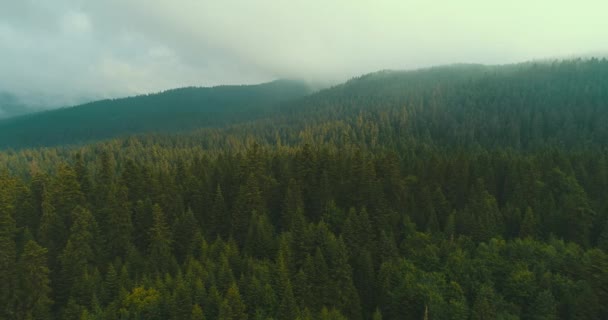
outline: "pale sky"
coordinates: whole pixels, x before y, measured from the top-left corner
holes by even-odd
[[[546,58],[608,52],[608,0],[455,0],[451,1],[431,0],[362,1],[356,0],[264,0],[52,0],[0,0],[0,92],[8,92],[24,99],[31,104],[69,104],[92,98],[113,97],[158,91],[181,86],[206,86],[224,84],[256,83],[279,78],[300,78],[313,81],[335,82],[382,69],[406,69],[452,63],[474,63],[499,64]]]

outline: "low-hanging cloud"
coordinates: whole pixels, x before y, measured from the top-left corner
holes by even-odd
[[[279,78],[300,78],[316,81],[340,81],[352,76],[381,69],[400,69],[459,62],[507,63],[538,58],[565,56],[581,53],[606,51],[608,42],[608,5],[599,0],[583,0],[575,2],[559,2],[544,0],[485,1],[481,0],[445,1],[402,0],[398,1],[318,0],[271,1],[225,0],[221,1],[167,0],[44,1],[40,0],[0,1],[0,90],[28,98],[30,104],[58,105],[75,103],[87,99],[151,92],[180,86],[252,83]]]

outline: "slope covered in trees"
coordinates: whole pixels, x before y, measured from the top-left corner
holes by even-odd
[[[0,319],[535,319],[599,319],[608,318],[608,199],[608,150],[602,132],[607,108],[607,61],[570,61],[556,64],[496,67],[458,66],[413,72],[383,72],[359,78],[285,106],[270,118],[174,135],[148,134],[78,146],[0,152],[0,207]]]
[[[160,93],[113,100],[104,100],[73,107],[32,114],[0,121],[0,148],[12,147],[16,148],[81,143],[145,132],[174,132],[194,129],[200,127],[217,126],[245,119],[255,119],[266,115],[279,103],[307,95],[311,89],[304,83],[296,81],[281,80],[258,85],[224,86],[205,88],[185,88],[170,90]]]

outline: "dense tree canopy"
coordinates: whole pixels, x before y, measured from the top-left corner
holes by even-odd
[[[297,101],[266,119],[176,135],[148,134],[84,145],[0,152],[0,276],[0,319],[562,319],[608,319],[608,148],[608,61],[589,60],[499,67],[457,66],[402,73],[382,72],[365,76]]]

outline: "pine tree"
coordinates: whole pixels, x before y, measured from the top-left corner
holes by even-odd
[[[277,305],[277,297],[273,288],[270,283],[270,274],[266,274],[266,269],[260,272],[259,277],[265,280],[260,280],[257,275],[253,275],[249,280],[246,286],[246,293],[243,298],[247,305],[250,306],[250,314],[254,314],[254,319],[265,319],[271,317],[276,313]],[[248,263],[256,264],[257,263],[250,259]]]
[[[203,221],[204,226],[209,230],[210,239],[214,239],[219,236],[225,239],[228,238],[229,233],[230,221],[229,211],[227,210],[225,200],[220,185],[218,185],[215,192],[212,208],[211,209],[209,221]]]
[[[161,274],[169,270],[173,256],[172,255],[172,240],[170,228],[167,224],[164,212],[160,206],[157,204],[154,205],[152,210],[153,224],[149,231],[150,237],[150,243],[148,248],[150,257],[150,267],[157,272]]]
[[[46,197],[47,203],[51,203],[48,199],[48,189],[49,179],[48,175],[42,172],[38,169],[33,169],[31,175],[31,180],[29,186],[30,191],[33,205],[34,216],[30,223],[26,225],[33,231],[38,231],[40,226],[40,220],[43,215],[43,211],[42,207],[43,201]],[[41,239],[36,239],[39,241]]]
[[[365,249],[354,259],[353,270],[353,281],[360,297],[363,313],[367,315],[371,314],[376,303],[376,298],[377,294],[374,264],[371,252],[367,249]]]
[[[324,256],[320,249],[318,247],[313,258],[307,259],[303,267],[304,272],[307,274],[310,281],[311,289],[311,296],[312,300],[307,305],[313,310],[318,310],[324,305],[329,305],[331,300],[329,269]]]
[[[586,246],[589,244],[591,228],[593,224],[593,218],[595,213],[591,208],[587,195],[574,176],[569,176],[560,169],[554,168],[548,178],[547,189],[546,191],[551,192],[556,201],[559,208],[556,215],[554,224],[558,235],[569,241],[573,241],[581,245]]]
[[[74,222],[70,230],[68,241],[63,251],[59,257],[61,265],[61,274],[60,283],[56,284],[57,292],[57,303],[61,305],[66,302],[68,297],[70,297],[74,286],[82,277],[88,267],[93,265],[96,257],[95,242],[95,236],[97,233],[97,224],[91,212],[83,207],[77,206],[72,213],[72,219]]]
[[[39,245],[34,241],[30,239],[25,246],[19,262],[19,283],[18,287],[19,297],[17,301],[16,314],[16,319],[47,319],[51,318],[50,309],[52,302],[50,298],[51,292],[49,275],[50,271],[47,265],[47,250]]]
[[[554,298],[552,294],[549,290],[544,290],[538,294],[532,303],[529,311],[528,312],[529,319],[538,320],[553,320],[558,319],[557,306]]]
[[[139,252],[147,252],[150,241],[150,234],[149,232],[151,228],[153,223],[152,210],[153,206],[151,201],[148,198],[145,202],[141,200],[137,201],[134,207],[134,212],[132,224],[133,226],[133,242]]]
[[[17,270],[16,261],[16,245],[15,240],[16,228],[15,221],[13,217],[13,210],[14,206],[10,198],[9,194],[11,186],[7,180],[0,176],[0,318],[4,318],[9,319],[14,317],[13,309],[13,305],[15,298],[15,282]]]
[[[303,308],[309,305],[308,302],[312,300],[311,295],[311,290],[310,283],[308,277],[304,271],[304,270],[300,269],[294,277],[293,284],[293,288],[294,296],[296,300],[297,304]]]
[[[288,281],[284,286],[283,294],[281,296],[281,302],[278,310],[277,319],[295,319],[299,316],[299,312],[298,308],[290,281]]]
[[[113,264],[110,264],[107,271],[104,284],[103,291],[103,303],[109,304],[119,294],[120,286],[120,281],[119,276]]]
[[[449,214],[445,223],[444,232],[445,236],[450,239],[453,239],[456,234],[456,214],[457,213],[453,212]]]
[[[282,212],[282,216],[281,225],[284,230],[291,230],[295,221],[295,217],[299,210],[304,210],[304,204],[302,198],[300,187],[295,179],[290,179],[287,187],[286,196]]]
[[[267,211],[263,202],[262,196],[257,177],[251,173],[248,177],[245,184],[240,188],[231,218],[232,235],[240,247],[244,244],[252,214],[254,211],[259,213]]]
[[[199,304],[194,304],[196,305],[193,305],[191,314],[190,319],[193,320],[205,320],[205,317],[202,309]]]
[[[398,256],[398,249],[393,236],[386,233],[383,229],[380,234],[378,246],[378,250],[377,252],[382,262],[389,260]]]
[[[82,192],[86,197],[89,202],[93,200],[92,198],[93,192],[92,184],[89,172],[84,160],[82,152],[77,152],[74,157],[74,171],[75,173]]]
[[[99,207],[103,207],[108,198],[113,182],[114,178],[116,164],[113,156],[110,151],[106,149],[102,151],[99,155],[100,162],[96,178],[96,206]]]
[[[383,319],[382,314],[378,308],[374,311],[374,312],[372,316],[372,320],[381,320]]]
[[[344,320],[349,319],[343,315],[339,310],[333,308],[331,309],[324,307],[321,311],[318,318],[320,320]]]
[[[487,285],[482,285],[478,292],[473,304],[472,311],[471,320],[485,320],[496,319],[497,315],[496,305],[496,299],[494,291],[491,286]]]
[[[223,320],[245,320],[249,317],[246,312],[246,307],[242,300],[236,283],[231,283],[233,284],[229,287],[224,299],[220,307],[219,315],[218,319]]]
[[[128,201],[128,194],[126,188],[113,185],[108,200],[107,230],[103,233],[106,235],[108,251],[110,257],[126,257],[128,251],[132,246],[132,233],[133,229],[130,204]]]
[[[258,214],[256,213],[252,215],[248,233],[247,234],[247,240],[245,246],[245,252],[247,252],[254,257],[261,258],[274,256],[275,252],[274,233],[273,227],[266,214]]]
[[[435,210],[434,209],[430,211],[426,227],[427,232],[432,233],[436,233],[440,231],[440,226],[438,218]]]
[[[176,282],[175,289],[171,301],[172,301],[171,305],[173,319],[187,319],[191,316],[193,303],[190,290],[179,273]]]
[[[463,233],[469,234],[477,241],[487,241],[493,237],[502,235],[504,228],[504,220],[501,213],[498,208],[496,200],[486,189],[483,180],[479,179],[471,192],[471,198],[468,205],[463,214],[467,222],[463,226]]]
[[[47,247],[49,251],[49,256],[51,259],[51,264],[52,266],[56,256],[63,246],[62,239],[67,232],[64,220],[57,213],[50,199],[46,188],[43,188],[41,196],[41,215],[39,228],[37,234],[41,244]]]
[[[199,224],[195,217],[193,211],[188,208],[185,212],[180,214],[174,223],[173,229],[174,241],[175,255],[179,262],[183,262],[187,256],[194,254],[195,247],[201,243],[197,241],[197,232],[199,232]]]
[[[531,237],[531,238],[535,238],[537,234],[536,229],[537,224],[537,220],[532,208],[528,207],[526,210],[522,223],[520,227],[520,232],[519,236],[522,238]]]
[[[49,190],[49,194],[53,202],[53,206],[57,215],[62,221],[66,228],[70,228],[73,222],[72,212],[77,206],[86,207],[85,202],[77,176],[73,169],[66,165],[60,165],[57,170],[57,174]],[[54,236],[64,236],[58,241],[62,246],[65,242],[66,233]]]
[[[361,304],[360,299],[353,282],[352,275],[352,268],[349,263],[349,259],[347,249],[341,237],[329,243],[330,258],[332,262],[332,266],[330,270],[330,276],[332,280],[332,297],[333,305],[337,307],[350,319],[362,319]]]

